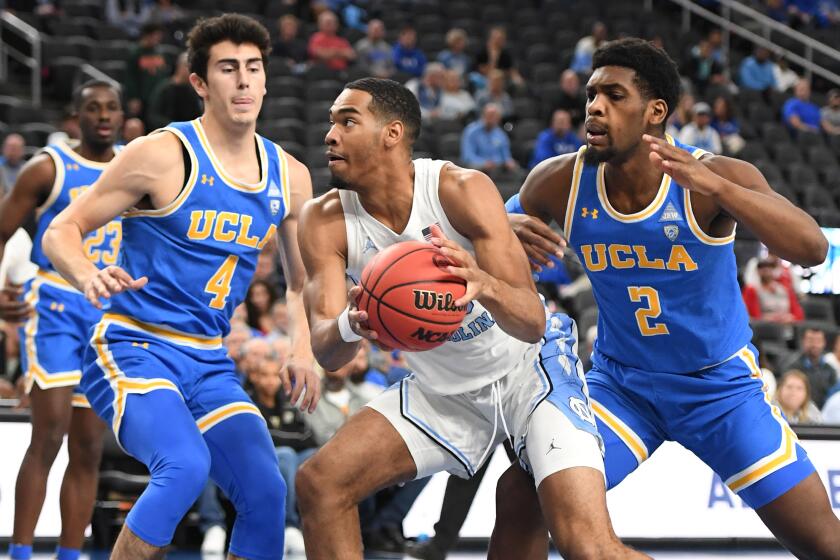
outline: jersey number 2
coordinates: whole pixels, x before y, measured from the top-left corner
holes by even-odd
[[[213,295],[213,299],[210,301],[209,306],[215,309],[223,309],[231,289],[230,284],[233,278],[238,261],[238,257],[234,255],[229,255],[218,269],[208,281],[205,287],[205,291]]]
[[[644,336],[652,336],[666,334],[670,334],[667,326],[663,323],[651,323],[650,319],[655,319],[661,315],[661,308],[658,291],[651,287],[647,286],[630,286],[628,289],[630,300],[635,303],[641,303],[644,297],[647,301],[647,306],[636,310],[635,315],[640,332]]]

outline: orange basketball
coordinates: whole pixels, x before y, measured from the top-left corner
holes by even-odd
[[[416,241],[408,241],[389,246],[372,259],[363,270],[361,277],[362,292],[358,301],[358,308],[368,313],[368,327],[377,333],[381,343],[391,348],[409,351],[422,351],[434,348],[442,344],[459,328],[466,313],[466,306],[456,307],[453,303],[466,292],[466,281],[447,272],[446,268],[451,262],[432,244]]]

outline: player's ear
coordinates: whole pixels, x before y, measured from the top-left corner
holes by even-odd
[[[191,73],[189,76],[190,83],[198,95],[203,99],[207,97],[207,85],[204,79],[202,79],[199,75],[195,73]]]
[[[391,122],[384,127],[384,139],[386,147],[390,148],[399,144],[402,140],[405,133],[405,127],[401,121],[396,120]]]
[[[649,102],[648,107],[649,120],[651,125],[657,126],[663,124],[667,117],[668,113],[668,107],[666,102],[661,99],[656,99]]]

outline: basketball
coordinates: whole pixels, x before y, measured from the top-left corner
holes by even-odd
[[[384,346],[407,351],[425,351],[441,345],[459,328],[466,313],[466,306],[456,307],[453,303],[466,292],[466,281],[447,272],[446,268],[451,262],[434,246],[426,242],[410,241],[389,246],[370,261],[364,269],[361,278],[362,292],[358,301],[358,308],[368,313],[368,327],[379,335],[379,340]]]

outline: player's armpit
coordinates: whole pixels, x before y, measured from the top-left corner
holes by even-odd
[[[3,254],[2,247],[23,223],[48,197],[55,179],[55,164],[49,155],[42,153],[31,159],[20,172],[14,186],[0,202],[0,260]]]
[[[529,172],[519,192],[519,201],[524,211],[529,215],[536,217],[549,224],[553,220],[562,226],[565,219],[566,208],[571,190],[571,185],[577,153],[570,153],[551,158],[540,163]]]

